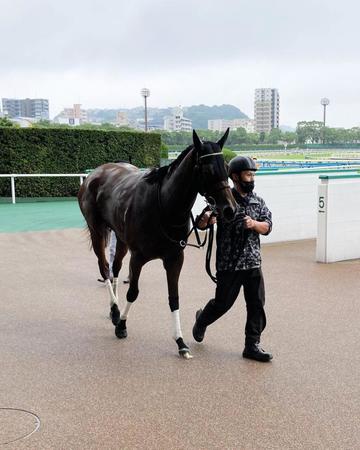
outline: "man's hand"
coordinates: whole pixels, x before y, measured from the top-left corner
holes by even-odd
[[[248,216],[245,216],[243,220],[244,228],[253,230],[260,234],[265,234],[268,232],[269,228],[269,224],[266,222],[260,222],[255,220]]]
[[[254,229],[256,225],[256,221],[254,220],[249,216],[245,216],[243,220],[243,222],[244,228],[249,229]]]
[[[201,229],[205,229],[206,228],[210,225],[212,225],[216,223],[216,218],[215,216],[211,216],[212,212],[210,211],[206,211],[197,221],[197,227]]]

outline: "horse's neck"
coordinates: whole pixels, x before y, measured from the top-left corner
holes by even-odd
[[[167,179],[163,181],[161,189],[161,203],[164,211],[177,217],[181,217],[185,219],[189,216],[192,207],[196,199],[197,194],[196,179],[193,159],[193,155],[188,155]]]

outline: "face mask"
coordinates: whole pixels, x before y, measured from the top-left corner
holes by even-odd
[[[243,192],[247,193],[251,193],[253,190],[255,185],[254,181],[247,182],[241,181],[239,181],[239,184]]]

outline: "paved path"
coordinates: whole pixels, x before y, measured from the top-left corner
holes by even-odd
[[[335,450],[360,448],[359,418],[360,414],[360,330],[360,261],[323,265],[314,263],[315,245],[313,241],[264,246],[264,272],[266,277],[268,326],[263,335],[263,346],[274,353],[274,361],[268,365],[241,359],[245,311],[242,296],[230,312],[209,329],[203,344],[196,344],[191,337],[194,313],[212,294],[214,286],[206,276],[203,267],[205,252],[188,248],[180,286],[182,322],[185,340],[190,344],[194,359],[186,362],[177,356],[176,345],[170,338],[171,326],[163,268],[158,260],[145,266],[140,283],[140,296],[131,313],[128,322],[129,338],[118,341],[108,318],[108,301],[105,287],[95,281],[98,276],[96,260],[88,248],[87,236],[80,230],[58,231],[0,234],[0,271],[1,281],[0,304],[0,408],[18,408],[34,412],[41,421],[40,429],[29,437],[3,447],[10,449],[236,449],[246,450],[293,449]],[[7,442],[34,428],[35,418],[0,409],[0,442]],[[120,291],[124,298],[125,285]]]

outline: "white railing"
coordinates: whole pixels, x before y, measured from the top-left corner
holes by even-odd
[[[80,178],[80,186],[83,182],[84,178],[86,178],[88,174],[82,173],[80,174],[0,174],[1,179],[2,178],[10,178],[11,182],[11,189],[12,203],[15,204],[16,202],[15,177],[16,178],[41,177],[76,177]]]

